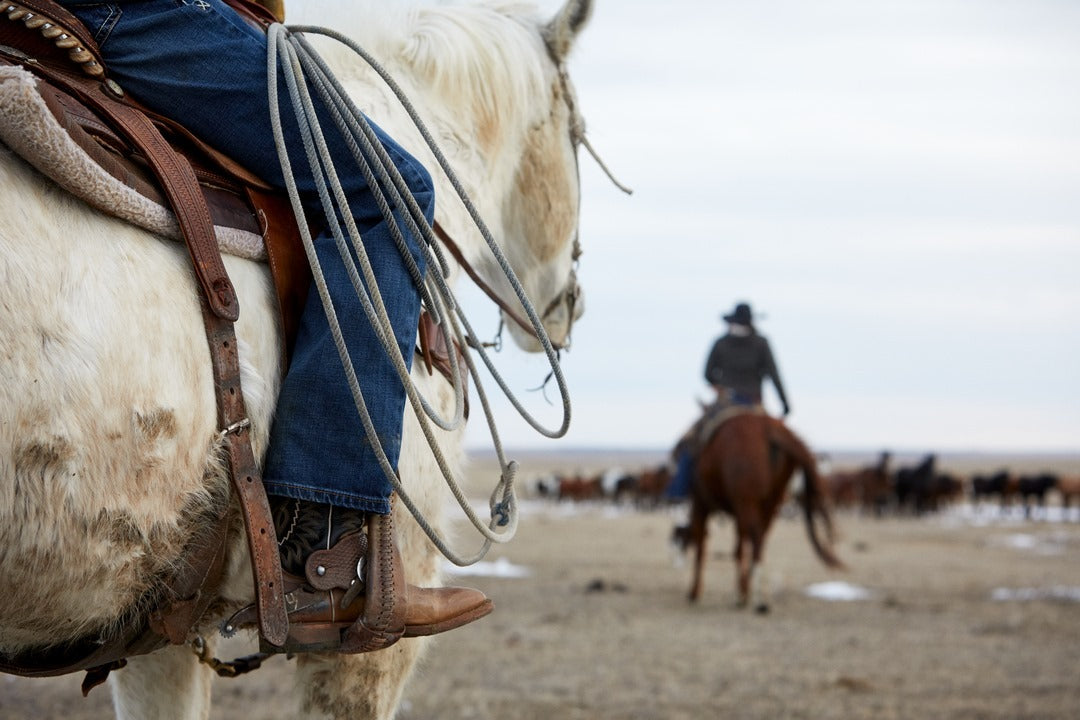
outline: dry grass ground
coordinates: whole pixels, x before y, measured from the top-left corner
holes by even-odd
[[[527,502],[519,536],[512,544],[493,550],[490,558],[528,569],[529,577],[461,577],[458,582],[482,587],[496,602],[496,613],[472,626],[437,638],[402,707],[400,720],[696,719],[701,718],[962,718],[966,719],[1077,718],[1080,701],[1080,522],[978,521],[956,512],[917,519],[873,519],[841,514],[838,550],[851,569],[843,573],[825,571],[811,553],[800,520],[781,518],[774,527],[765,552],[773,612],[763,616],[735,609],[730,523],[713,521],[704,598],[694,607],[685,600],[690,568],[673,566],[666,538],[681,512],[617,512],[605,505],[574,507],[536,500]],[[78,677],[36,680],[0,677],[0,719],[78,720],[110,717],[108,694],[100,690],[84,701],[78,694]],[[257,717],[263,720],[287,719],[288,663],[279,657],[251,677],[217,683],[214,718]],[[867,589],[869,599],[847,602],[826,601],[805,594],[809,585],[836,580]],[[1000,590],[1030,591],[1031,599],[994,599]]]

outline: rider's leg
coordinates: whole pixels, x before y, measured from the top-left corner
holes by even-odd
[[[481,593],[421,595],[440,591],[410,589],[417,602],[409,604],[400,577],[375,577],[377,570],[401,572],[389,520],[391,487],[363,431],[319,297],[313,288],[303,315],[292,362],[283,384],[264,469],[268,491],[284,499],[273,503],[282,510],[286,570],[303,578],[307,556],[332,544],[367,521],[369,538],[367,587],[394,591],[410,625],[409,607],[441,607],[410,624],[449,630],[455,619],[474,613],[485,600]],[[266,39],[217,0],[167,2],[144,0],[104,6],[97,0],[60,0],[94,31],[113,78],[142,103],[169,115],[271,183],[282,185],[280,164],[271,136],[266,84]],[[392,469],[396,470],[404,411],[405,391],[369,324],[344,269],[332,236],[323,232],[315,242],[368,411]],[[366,183],[352,162],[340,163],[339,175],[378,281],[397,344],[407,364],[412,360],[420,302],[418,292]],[[376,132],[430,220],[433,212],[433,186],[425,169],[377,128]],[[317,206],[314,180],[309,174],[291,109],[282,113],[293,170],[307,206]],[[351,157],[331,122],[323,126],[335,158]],[[410,254],[423,273],[423,262],[416,239],[404,232]],[[286,96],[284,81],[278,81],[282,97]]]

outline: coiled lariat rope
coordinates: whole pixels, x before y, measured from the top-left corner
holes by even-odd
[[[518,526],[518,509],[514,481],[518,463],[506,460],[492,411],[476,366],[468,352],[462,353],[480,399],[500,466],[500,477],[489,499],[490,521],[478,518],[453,475],[433,433],[431,423],[446,431],[459,429],[464,421],[464,395],[456,352],[449,352],[455,399],[453,418],[447,421],[418,393],[397,343],[375,277],[329,153],[308,87],[313,87],[344,138],[354,160],[365,177],[413,281],[436,324],[451,331],[458,342],[477,351],[498,386],[526,422],[543,435],[557,439],[567,432],[570,420],[569,395],[557,355],[537,313],[512,268],[410,102],[390,76],[366,51],[344,36],[322,27],[271,25],[268,30],[268,84],[271,121],[284,179],[313,275],[364,431],[384,474],[427,536],[447,559],[461,567],[481,560],[492,544],[510,542]],[[374,69],[395,94],[428,145],[476,225],[521,304],[546,355],[563,400],[563,421],[555,431],[544,427],[524,408],[496,369],[448,286],[449,266],[426,218],[368,122],[350,99],[302,34],[323,34],[349,47]],[[411,499],[385,453],[367,409],[313,243],[284,142],[278,98],[277,69],[280,63],[323,210],[346,270],[368,320],[397,373],[442,475],[463,512],[484,538],[480,550],[465,558],[451,549]],[[429,270],[422,278],[391,208],[397,208],[408,232],[424,241],[420,245]],[[350,252],[350,244],[359,262],[359,270]]]

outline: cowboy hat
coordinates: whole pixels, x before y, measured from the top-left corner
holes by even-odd
[[[746,303],[738,303],[731,314],[723,315],[723,319],[729,323],[744,325],[752,325],[753,321],[753,315],[750,306]]]

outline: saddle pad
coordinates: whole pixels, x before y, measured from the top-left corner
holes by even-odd
[[[53,115],[37,90],[37,81],[31,73],[17,66],[0,66],[0,141],[61,187],[99,210],[169,239],[182,242],[180,228],[174,214],[167,208],[145,197],[107,173],[80,147],[74,142]],[[262,236],[248,231],[215,225],[215,232],[222,253],[257,261],[266,261],[266,252]]]
[[[765,414],[764,408],[759,404],[753,405],[729,405],[725,407],[711,406],[706,409],[701,421],[701,425],[698,436],[699,440],[702,445],[707,442],[726,421],[735,417],[746,414],[761,415]]]

